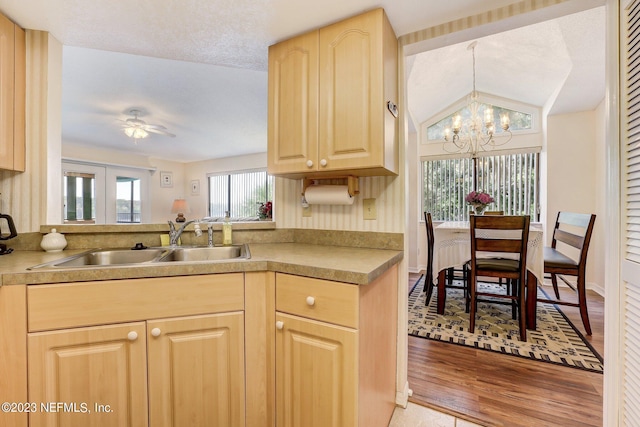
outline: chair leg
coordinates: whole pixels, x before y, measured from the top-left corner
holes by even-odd
[[[553,273],[551,273],[551,277],[552,283],[554,289],[555,295],[557,300],[561,299],[560,298],[558,287],[557,279],[557,275]]]
[[[469,330],[470,333],[474,333],[475,329],[475,318],[477,309],[476,290],[476,277],[472,274],[469,280],[469,289],[470,307],[469,311],[470,315]]]
[[[577,285],[580,313],[587,335],[592,335],[592,332],[589,319],[587,307],[586,288],[585,283],[585,279],[584,275],[579,275],[578,278]]]
[[[470,305],[469,284],[469,273],[466,263],[463,267],[463,284],[464,288],[465,306],[465,313],[469,313],[470,309]]]
[[[525,284],[522,280],[518,280],[518,299],[519,313],[519,317],[520,341],[526,341],[526,311]]]
[[[425,306],[429,306],[431,296],[432,296],[434,285],[432,279],[431,281],[427,278],[425,278],[425,284],[423,290],[426,294],[425,302]]]
[[[452,285],[453,284],[454,276],[454,268],[449,268],[447,271],[447,283],[448,285]]]
[[[514,279],[506,279],[507,290],[507,294],[514,296],[518,296],[518,292],[517,288],[518,284],[518,281]],[[517,315],[518,311],[518,302],[513,298],[511,303],[512,309],[512,320],[516,320],[518,319]],[[499,279],[502,280],[502,278]]]

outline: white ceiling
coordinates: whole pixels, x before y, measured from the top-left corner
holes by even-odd
[[[178,2],[171,0],[0,0],[0,11],[25,28],[48,31],[64,45],[62,126],[63,141],[93,145],[140,154],[186,162],[266,151],[267,107],[267,50],[269,45],[297,34],[379,6],[384,7],[397,36],[516,2],[512,0],[381,0],[327,0],[320,2],[297,0],[182,0]],[[480,40],[476,50],[478,90],[540,106],[549,104],[551,114],[592,109],[604,98],[604,7],[593,10]],[[416,122],[426,119],[467,93],[471,86],[471,58],[467,42],[411,57],[409,96],[411,115]],[[146,123],[165,125],[176,137],[153,135],[135,144],[121,132],[118,120],[126,119],[130,108],[139,108]]]

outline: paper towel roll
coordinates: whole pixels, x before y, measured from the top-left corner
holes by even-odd
[[[305,198],[308,204],[343,205],[352,205],[355,199],[349,195],[348,189],[348,185],[310,185],[305,192]]]

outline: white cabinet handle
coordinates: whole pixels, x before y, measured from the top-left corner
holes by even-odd
[[[138,337],[138,335],[136,331],[130,331],[127,336],[128,340],[133,341],[135,341]]]
[[[314,306],[315,302],[315,298],[312,296],[308,296],[306,299],[306,301],[307,305],[312,306]]]
[[[306,163],[306,166],[310,168],[313,167],[313,162],[312,160],[308,160]]]
[[[154,337],[159,337],[161,335],[161,331],[160,328],[153,328],[151,331],[151,335]]]
[[[325,159],[321,159],[320,161],[320,165],[323,167],[325,167],[327,164],[327,160]]]
[[[282,321],[276,321],[276,327],[278,330],[282,330],[284,326],[284,322]]]

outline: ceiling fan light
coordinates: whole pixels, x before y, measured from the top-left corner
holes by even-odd
[[[129,127],[131,128],[125,128],[124,131],[127,136],[135,139],[139,139],[148,137],[149,134],[143,129],[137,128],[133,128]]]

